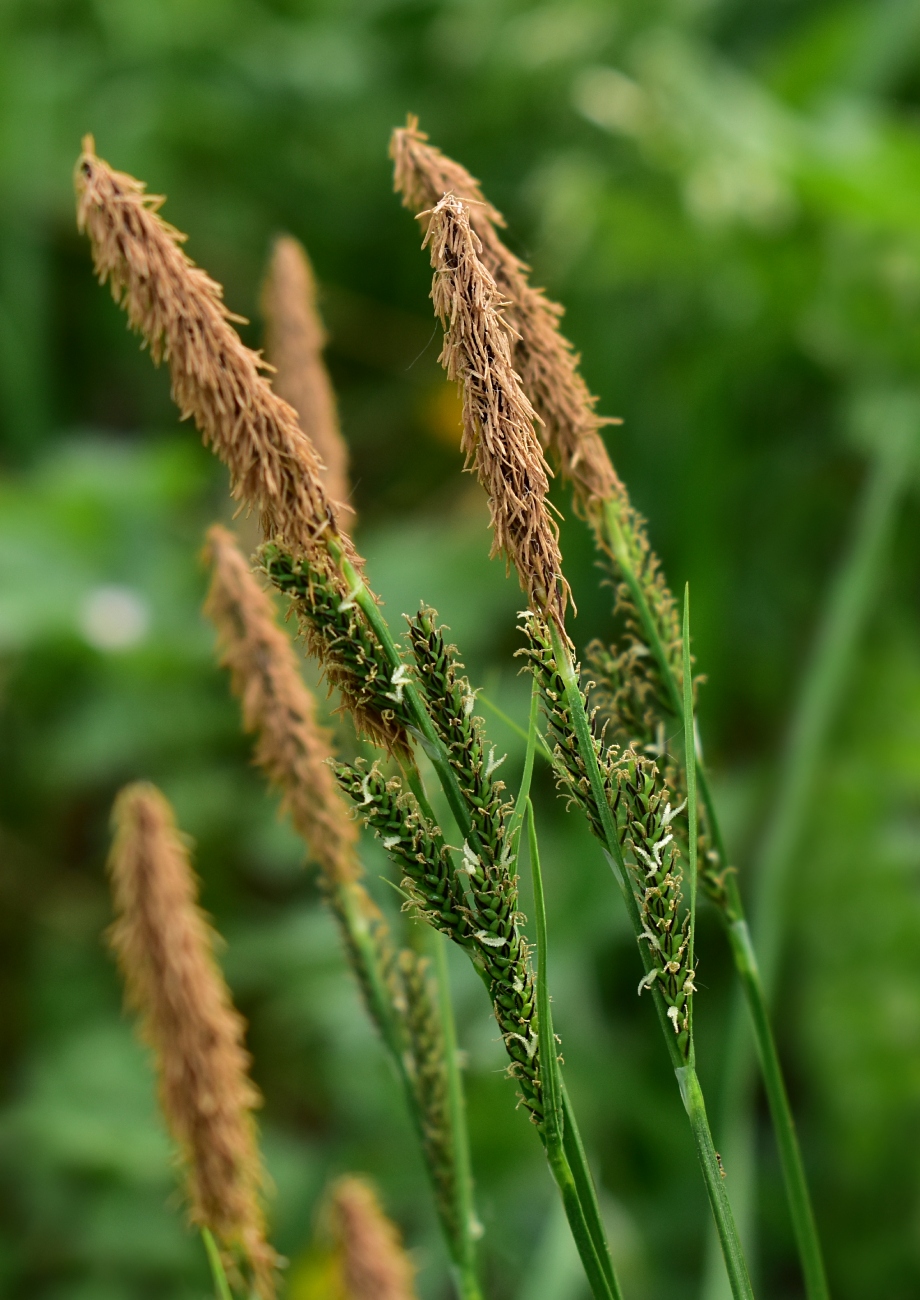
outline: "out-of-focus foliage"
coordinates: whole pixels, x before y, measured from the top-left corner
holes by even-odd
[[[254,318],[246,339],[258,343],[258,282],[270,235],[283,228],[304,239],[318,270],[370,571],[393,619],[423,598],[441,608],[478,683],[520,721],[527,702],[512,659],[517,588],[488,560],[483,504],[460,472],[456,405],[439,371],[418,232],[391,193],[387,132],[414,110],[435,141],[470,167],[511,221],[509,239],[568,310],[567,323],[605,412],[626,417],[609,442],[676,585],[692,583],[702,723],[739,865],[752,857],[801,663],[866,470],[893,411],[914,411],[920,392],[920,20],[913,0],[794,0],[758,6],[713,0],[567,0],[539,5],[502,0],[7,0],[0,10],[0,1006],[0,1290],[30,1300],[110,1300],[208,1295],[202,1251],[183,1225],[147,1062],[120,1013],[120,989],[105,949],[107,809],[120,783],[141,776],[160,782],[197,845],[204,900],[227,939],[225,967],[250,1028],[273,1178],[273,1238],[290,1260],[290,1300],[319,1294],[326,1261],[314,1228],[327,1178],[347,1168],[372,1174],[417,1254],[423,1295],[447,1295],[445,1266],[406,1119],[294,837],[264,794],[198,610],[205,582],[195,560],[207,522],[228,512],[224,475],[176,420],[167,389],[92,276],[87,249],[74,230],[69,176],[83,131],[94,131],[100,154],[169,195],[168,218],[190,234],[190,254],[226,284],[228,304]],[[920,637],[916,503],[906,502],[796,866],[778,1019],[837,1300],[914,1296],[920,1283],[920,973]],[[707,1215],[688,1135],[648,1006],[634,996],[639,966],[612,882],[586,832],[556,804],[544,772],[539,789],[559,1027],[571,1086],[603,1184],[613,1244],[631,1298],[690,1297],[697,1289]],[[490,1296],[579,1296],[535,1137],[515,1106],[481,988],[459,962],[455,975]],[[761,1294],[793,1297],[799,1285],[772,1144],[763,1129]],[[702,915],[699,1062],[714,1097],[729,974],[720,934]],[[562,528],[582,643],[609,627],[609,604],[580,524]],[[513,781],[522,757],[514,733],[489,721]],[[366,846],[370,879],[390,910],[380,854]]]

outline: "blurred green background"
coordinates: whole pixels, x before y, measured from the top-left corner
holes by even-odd
[[[738,867],[755,859],[802,667],[867,474],[893,430],[912,439],[920,426],[920,14],[916,0],[747,0],[443,0],[2,0],[0,33],[0,1294],[37,1300],[205,1297],[210,1291],[199,1241],[185,1229],[146,1058],[134,1040],[102,936],[111,916],[104,875],[108,812],[117,787],[138,776],[160,782],[196,843],[204,900],[226,938],[225,968],[250,1029],[273,1181],[272,1235],[290,1262],[290,1300],[309,1300],[317,1208],[329,1177],[348,1169],[373,1175],[416,1256],[425,1300],[449,1295],[444,1261],[406,1119],[297,843],[263,790],[199,610],[206,582],[197,558],[206,524],[229,514],[224,473],[177,420],[167,388],[92,275],[88,247],[75,231],[70,176],[82,133],[94,131],[100,155],[170,196],[166,211],[260,343],[259,280],[271,235],[286,229],[305,241],[317,269],[370,573],[394,620],[423,598],[441,609],[477,682],[521,721],[528,693],[514,662],[517,585],[487,560],[486,514],[476,485],[462,476],[456,404],[439,370],[419,234],[391,191],[387,135],[412,110],[439,145],[469,166],[510,220],[509,241],[558,300],[604,413],[625,417],[607,439],[676,588],[691,582],[704,734]],[[915,1297],[920,1287],[920,572],[916,494],[906,490],[797,848],[776,1017],[837,1300]],[[571,1088],[603,1187],[615,1254],[633,1300],[698,1296],[708,1215],[690,1140],[649,1005],[634,996],[640,965],[610,876],[581,824],[565,815],[544,772],[538,778],[555,972],[555,1004]],[[515,1102],[482,989],[460,960],[455,976],[490,1297],[577,1298],[537,1140]],[[801,1294],[773,1146],[760,1114],[760,1294],[775,1298]],[[722,935],[707,912],[700,937],[700,1066],[715,1112],[729,979]],[[562,528],[581,644],[610,630],[609,603],[581,525]],[[522,756],[513,732],[489,721],[514,781]],[[366,845],[373,889],[392,911],[379,852]]]

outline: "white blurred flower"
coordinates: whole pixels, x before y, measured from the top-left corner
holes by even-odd
[[[97,649],[111,651],[129,648],[141,642],[148,632],[150,621],[149,605],[140,594],[130,588],[114,585],[101,585],[92,589],[83,600],[78,617],[80,631],[88,643]]]

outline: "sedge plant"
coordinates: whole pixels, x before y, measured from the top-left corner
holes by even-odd
[[[228,466],[234,494],[259,512],[265,534],[273,539],[262,551],[265,573],[290,596],[307,643],[364,739],[378,748],[398,774],[388,775],[379,763],[339,770],[339,777],[373,826],[409,888],[412,909],[465,949],[486,985],[524,1105],[546,1144],[543,1080],[537,1032],[535,989],[529,946],[521,930],[515,868],[520,835],[472,704],[474,697],[453,649],[447,646],[431,612],[423,608],[410,623],[410,649],[398,648],[364,575],[361,560],[323,486],[321,462],[290,406],[275,394],[260,371],[259,359],[239,342],[217,286],[184,255],[178,234],[157,215],[161,200],[147,198],[140,183],[107,167],[87,139],[77,169],[78,217],[91,238],[96,266],[147,341],[154,360],[168,360],[177,402]],[[551,1161],[593,1293],[606,1300],[620,1297],[586,1158],[570,1104],[563,1090],[564,1159]],[[430,809],[415,758],[416,747],[428,757],[445,792],[463,842],[452,852]],[[509,515],[508,538],[531,555],[547,578],[558,565],[551,532],[528,538]],[[551,595],[556,614],[564,607],[563,587]]]
[[[259,515],[265,540],[260,559],[265,575],[289,600],[307,646],[372,755],[335,766],[336,779],[390,857],[409,911],[464,950],[487,990],[522,1102],[544,1147],[593,1295],[609,1300],[620,1297],[588,1164],[560,1068],[546,982],[547,942],[536,830],[527,796],[536,747],[549,751],[563,795],[587,817],[620,886],[644,967],[639,991],[652,1000],[687,1112],[734,1297],[753,1296],[697,1077],[693,1025],[697,884],[720,909],[751,1012],[811,1300],[820,1300],[823,1270],[795,1135],[737,883],[726,856],[707,777],[696,751],[688,594],[682,619],[600,436],[601,420],[558,324],[559,310],[527,282],[527,269],[497,237],[501,219],[463,169],[432,149],[412,122],[394,137],[397,185],[422,218],[434,272],[432,300],[445,329],[442,361],[463,392],[465,454],[489,498],[494,546],[515,569],[528,602],[521,626],[534,689],[524,776],[515,801],[507,798],[470,683],[433,610],[421,605],[401,640],[389,628],[346,527],[350,511],[327,490],[326,467],[292,408],[268,384],[260,358],[242,345],[216,284],[191,262],[141,184],[100,161],[89,139],[77,167],[78,220],[90,235],[96,268],[147,342],[154,360],[169,362],[175,401],[230,470],[232,494]],[[615,579],[624,640],[591,656],[599,694],[590,701],[565,627],[570,595],[549,500],[548,452],[560,467]],[[537,899],[537,969],[519,910],[516,866],[527,843]],[[454,826],[436,819],[421,774],[422,755],[444,793]],[[661,738],[676,728],[683,741],[674,749]],[[538,735],[537,703],[546,719],[547,738]]]

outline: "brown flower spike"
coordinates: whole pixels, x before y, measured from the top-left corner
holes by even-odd
[[[332,1201],[333,1225],[340,1244],[346,1293],[350,1300],[416,1300],[417,1293],[413,1281],[414,1269],[401,1244],[397,1229],[384,1213],[373,1190],[367,1182],[356,1177],[345,1177],[333,1188]]]
[[[410,114],[405,127],[394,130],[389,151],[394,161],[394,183],[406,206],[415,213],[432,208],[449,192],[469,205],[471,223],[481,245],[481,259],[506,301],[504,314],[514,333],[513,363],[542,422],[541,436],[557,457],[563,477],[572,482],[576,507],[593,520],[602,502],[624,491],[598,431],[603,425],[620,422],[597,416],[596,403],[579,372],[579,357],[558,328],[563,309],[529,284],[529,267],[507,248],[497,231],[506,224],[501,214],[485,200],[478,182],[466,169],[429,144],[427,135],[419,130],[417,118]]]
[[[244,1022],[235,1009],[213,954],[215,935],[197,904],[197,889],[186,846],[176,826],[171,806],[153,785],[135,784],[121,791],[113,811],[115,837],[108,865],[117,917],[109,936],[124,976],[129,1004],[140,1013],[143,1037],[155,1053],[163,1112],[185,1160],[191,1217],[197,1225],[208,1227],[228,1253],[228,1264],[240,1255],[248,1262],[259,1300],[274,1298],[276,1255],[266,1240],[260,1199],[263,1177],[252,1113],[261,1100],[248,1074],[250,1059],[244,1047]]]
[[[230,669],[233,691],[241,701],[245,729],[257,735],[255,760],[280,789],[293,822],[330,885],[356,879],[360,872],[355,853],[359,830],[338,790],[336,779],[327,761],[333,752],[331,735],[317,722],[314,702],[302,679],[291,642],[277,624],[273,603],[252,573],[231,532],[217,524],[208,531],[206,556],[213,573],[205,612],[218,630],[222,665]]]
[[[349,504],[348,451],[339,425],[334,394],[322,356],[326,338],[316,303],[316,283],[309,259],[303,246],[294,237],[283,235],[275,239],[263,288],[262,306],[266,324],[266,353],[275,371],[272,387],[297,412],[301,428],[311,440],[325,466],[323,476],[326,489],[338,512],[351,519],[355,513]]]
[[[512,366],[511,352],[514,333],[501,312],[506,305],[492,276],[480,259],[481,243],[471,226],[469,207],[451,194],[446,194],[429,213],[424,246],[430,246],[431,262],[435,272],[431,295],[435,311],[446,329],[440,359],[450,378],[461,383],[463,396],[463,451],[489,497],[493,535],[493,554],[503,550],[514,565],[533,608],[545,611],[562,627],[569,588],[562,574],[557,528],[548,505],[549,470],[533,424],[537,417]]]
[[[108,280],[115,300],[125,309],[131,328],[144,336],[156,364],[165,359],[170,367],[173,397],[184,417],[192,416],[205,441],[230,468],[233,496],[259,509],[266,537],[279,537],[289,551],[329,571],[328,556],[317,542],[327,530],[336,531],[335,516],[322,482],[322,464],[310,440],[301,430],[294,409],[274,392],[264,376],[265,362],[242,342],[230,322],[239,319],[224,306],[221,287],[190,260],[180,247],[186,237],[158,216],[163,198],[145,194],[144,184],[129,175],[115,171],[95,154],[93,138],[87,135],[75,172],[79,228],[90,236],[95,267],[101,282]],[[353,562],[358,558],[342,538]]]

